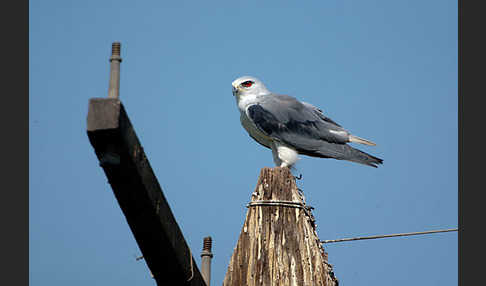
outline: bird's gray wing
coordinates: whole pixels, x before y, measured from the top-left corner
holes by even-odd
[[[341,127],[342,126],[338,124],[328,117],[326,117],[321,109],[311,104],[306,102],[302,102],[302,104],[306,105],[308,107],[313,110],[315,114],[321,118],[323,120],[333,124],[339,127]]]
[[[343,128],[327,117],[317,108],[307,103],[303,103],[290,96],[273,94],[265,96],[258,104],[251,105],[247,110],[247,115],[253,122],[258,129],[268,136],[281,141],[299,150],[317,150],[322,144],[322,140],[331,143],[344,144],[349,142],[349,133]]]
[[[310,156],[352,161],[374,167],[383,162],[383,160],[347,145],[351,138],[355,142],[364,143],[370,145],[368,141],[354,136],[323,114],[319,109],[309,104],[300,102],[291,96],[270,94],[266,96],[259,102],[248,107],[246,113],[255,126],[266,135],[287,145],[295,149],[301,154]]]

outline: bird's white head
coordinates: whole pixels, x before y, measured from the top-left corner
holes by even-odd
[[[238,78],[232,82],[232,94],[238,98],[246,97],[244,96],[250,95],[254,96],[270,94],[270,92],[264,85],[261,81],[254,77],[248,76],[244,76]]]

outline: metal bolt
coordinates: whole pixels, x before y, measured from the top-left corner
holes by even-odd
[[[203,239],[203,247],[201,255],[201,273],[206,284],[208,286],[210,285],[211,273],[211,260],[213,256],[212,251],[211,253],[212,245],[212,238],[208,236]]]
[[[203,251],[207,251],[211,252],[212,246],[212,238],[210,237],[205,237],[203,241]]]
[[[120,64],[122,61],[121,56],[120,58],[121,52],[121,46],[120,42],[113,42],[112,45],[112,53],[110,59],[110,76],[108,96],[110,98],[119,98],[120,73]]]
[[[112,56],[116,55],[120,56],[121,55],[120,50],[121,52],[121,43],[119,42],[113,42],[112,45]]]

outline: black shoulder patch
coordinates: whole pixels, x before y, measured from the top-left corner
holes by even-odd
[[[259,129],[264,132],[268,135],[271,135],[274,131],[279,129],[279,123],[275,116],[266,110],[261,106],[259,104],[255,104],[248,107],[248,115]]]
[[[320,139],[319,134],[315,131],[317,131],[316,121],[306,121],[302,122],[293,120],[289,120],[285,122],[280,121],[270,112],[265,109],[260,105],[256,104],[249,107],[248,110],[248,114],[258,128],[269,136],[274,136],[278,138],[283,139],[284,134],[298,134],[309,138]]]

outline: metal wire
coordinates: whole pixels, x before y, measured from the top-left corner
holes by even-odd
[[[270,200],[259,200],[257,201],[253,201],[247,204],[247,208],[255,206],[279,206],[296,208],[307,209],[313,209],[313,207],[305,205],[304,203],[292,201],[288,201]]]
[[[323,240],[319,242],[322,243],[329,243],[342,242],[349,241],[362,240],[371,239],[386,238],[390,237],[407,236],[418,235],[445,232],[459,231],[458,230],[457,228],[454,229],[436,230],[419,232],[401,233],[397,234],[381,235],[372,236],[364,237],[349,238],[330,240]]]

